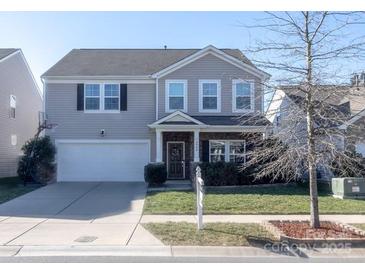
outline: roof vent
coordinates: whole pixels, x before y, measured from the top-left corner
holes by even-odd
[[[166,50],[167,49],[167,45],[164,45],[164,49]]]

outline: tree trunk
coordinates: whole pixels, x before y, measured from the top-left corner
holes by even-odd
[[[319,218],[318,197],[317,181],[316,162],[316,154],[314,134],[314,123],[313,119],[314,115],[314,110],[312,94],[313,93],[312,64],[312,41],[309,37],[309,23],[308,12],[304,12],[305,20],[305,36],[307,47],[307,66],[306,89],[306,98],[307,132],[308,157],[307,162],[308,160],[309,183],[310,189],[310,226],[313,228],[319,228],[320,226]]]
[[[317,178],[316,165],[316,160],[315,143],[313,135],[313,110],[311,106],[307,109],[307,119],[308,151],[308,167],[309,175],[310,197],[310,224],[312,228],[320,228],[319,216],[318,199]],[[308,97],[311,97],[310,93]]]

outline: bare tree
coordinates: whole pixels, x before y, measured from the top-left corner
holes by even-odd
[[[348,153],[346,147],[341,146],[348,137],[349,133],[338,127],[347,121],[352,115],[348,100],[354,100],[355,96],[365,96],[362,89],[352,87],[348,84],[350,77],[348,73],[344,73],[343,66],[349,61],[364,62],[364,53],[365,37],[350,32],[351,27],[365,23],[364,13],[360,12],[267,12],[267,18],[257,21],[256,25],[244,26],[249,29],[262,29],[266,32],[263,41],[256,41],[255,45],[245,51],[251,53],[253,62],[258,66],[269,71],[274,71],[279,76],[272,80],[270,84],[266,84],[267,90],[276,92],[270,104],[279,107],[270,109],[267,115],[275,118],[280,130],[275,130],[260,145],[256,139],[256,146],[247,161],[245,167],[254,166],[260,166],[256,174],[257,178],[271,175],[272,179],[280,177],[290,180],[303,176],[302,170],[306,170],[309,178],[310,192],[310,221],[312,228],[320,227],[319,216],[317,181],[317,171],[319,167],[329,170],[335,167],[340,170],[345,166],[352,168],[353,173],[360,172],[354,164],[359,160]],[[282,105],[284,96],[288,100]],[[284,117],[278,117],[279,113]]]

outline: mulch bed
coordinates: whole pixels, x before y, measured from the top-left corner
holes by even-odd
[[[347,226],[337,223],[326,221],[320,222],[320,228],[316,229],[311,229],[309,221],[270,221],[269,223],[280,231],[286,236],[293,238],[302,239],[365,239],[365,235],[357,230],[349,226]]]

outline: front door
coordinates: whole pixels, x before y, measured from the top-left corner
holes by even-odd
[[[171,179],[184,179],[185,175],[185,162],[184,147],[185,143],[183,142],[167,142],[167,154],[168,174],[168,178]]]

